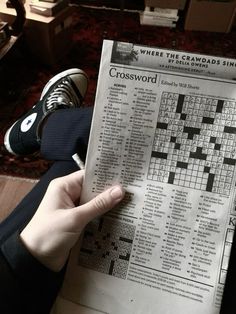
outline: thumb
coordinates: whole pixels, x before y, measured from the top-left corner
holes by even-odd
[[[94,198],[90,201],[78,207],[78,211],[80,222],[81,222],[85,225],[90,221],[96,217],[105,213],[109,210],[111,209],[123,199],[125,194],[125,191],[122,186],[118,185],[116,185],[99,194]]]

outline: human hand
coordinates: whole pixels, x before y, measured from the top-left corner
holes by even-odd
[[[77,241],[85,225],[95,217],[103,214],[112,208],[122,200],[125,193],[122,187],[118,185],[113,186],[97,196],[89,202],[82,205],[78,206],[80,196],[84,177],[84,171],[78,171],[69,175],[55,179],[51,182],[39,207],[35,214],[29,223],[21,233],[20,236],[22,241],[31,254],[45,266],[54,271],[60,271],[66,263],[71,249]]]

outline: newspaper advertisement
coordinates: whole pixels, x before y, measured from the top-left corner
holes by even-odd
[[[135,45],[131,43],[126,43],[125,45],[121,42],[114,42],[112,50],[112,62],[123,65],[131,65],[151,69],[171,71],[213,77],[219,77],[227,79],[236,79],[236,61],[235,59],[204,55],[202,54],[190,53],[183,51],[172,50],[139,45]]]
[[[221,58],[201,56],[202,60],[216,60],[206,62],[208,68],[196,67],[194,73],[190,73],[193,68],[190,63],[189,70],[177,72],[166,70],[167,60],[161,65],[151,61],[152,56],[143,57],[139,50],[147,48],[130,44],[105,40],[103,46],[95,105],[87,158],[85,180],[81,201],[85,202],[115,183],[121,183],[126,191],[125,198],[120,205],[103,216],[91,222],[86,228],[80,244],[72,253],[63,289],[64,297],[96,313],[127,314],[135,313],[160,314],[219,314],[235,224],[235,203],[236,131],[236,82],[232,80],[235,70],[236,61]],[[227,81],[224,66],[235,69],[228,73]],[[196,55],[184,53],[192,60]],[[152,48],[153,54],[157,53],[161,50]],[[202,70],[200,76],[195,73]]]

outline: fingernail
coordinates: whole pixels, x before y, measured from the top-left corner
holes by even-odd
[[[112,188],[110,192],[111,195],[113,199],[119,200],[119,199],[123,198],[124,192],[123,188],[120,186],[116,186]]]

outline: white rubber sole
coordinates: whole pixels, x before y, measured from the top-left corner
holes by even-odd
[[[9,136],[10,133],[12,129],[17,122],[18,120],[7,130],[7,131],[4,137],[4,145],[8,152],[9,152],[14,155],[17,155],[12,149],[10,145]]]
[[[87,75],[84,71],[77,68],[72,68],[59,73],[49,80],[48,82],[43,89],[42,94],[41,92],[40,100],[42,100],[42,99],[47,92],[54,83],[58,80],[69,75],[77,74],[81,74],[85,76],[88,81],[88,79]]]

